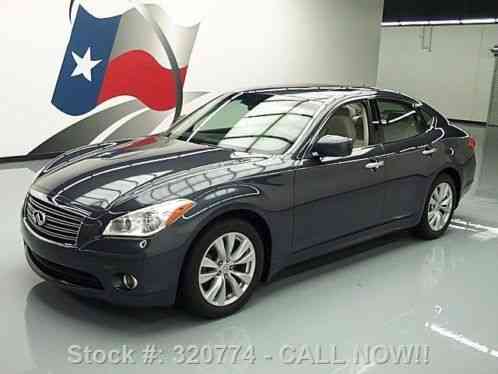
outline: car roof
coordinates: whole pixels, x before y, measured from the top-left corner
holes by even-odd
[[[258,92],[284,96],[322,102],[332,102],[344,99],[380,94],[384,96],[407,100],[416,103],[421,102],[404,94],[390,90],[367,86],[354,86],[342,85],[320,84],[305,84],[301,85],[286,85],[268,86],[247,88],[233,91],[240,93],[256,93]]]

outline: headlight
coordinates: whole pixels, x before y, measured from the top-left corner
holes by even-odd
[[[166,227],[172,224],[182,217],[193,207],[194,203],[186,199],[179,199],[152,206],[131,212],[112,220],[106,228],[103,234],[105,236],[120,236],[141,237],[150,236],[162,230]]]

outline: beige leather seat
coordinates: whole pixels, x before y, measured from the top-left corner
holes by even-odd
[[[353,121],[350,116],[349,111],[345,110],[344,111],[340,111],[332,116],[327,122],[325,126],[323,131],[322,136],[327,135],[336,135],[346,137],[352,139],[354,144],[357,139],[356,128]]]

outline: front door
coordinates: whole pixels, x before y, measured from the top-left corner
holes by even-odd
[[[371,125],[370,103],[365,100],[346,104],[335,111],[319,131],[318,139],[326,135],[337,135],[352,138],[354,146],[353,153],[346,157],[331,157],[319,159],[306,159],[296,171],[295,178],[294,253],[302,253],[318,245],[364,230],[382,223],[382,208],[384,201],[384,190],[383,185],[385,177],[383,145],[376,144],[375,130]]]

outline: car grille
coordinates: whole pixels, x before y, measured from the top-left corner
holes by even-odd
[[[43,201],[30,195],[28,195],[25,207],[25,216],[29,225],[32,230],[42,237],[56,243],[66,246],[75,247],[77,244],[78,236],[84,217],[85,216],[76,213],[63,207]]]

